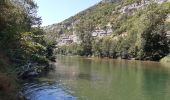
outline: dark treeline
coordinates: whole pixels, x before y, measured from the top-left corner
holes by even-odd
[[[15,83],[16,79],[17,78],[22,76],[29,71],[34,71],[34,73],[42,72],[40,71],[45,68],[48,64],[46,49],[47,44],[44,39],[44,31],[40,28],[41,22],[41,18],[37,16],[37,9],[38,7],[36,3],[32,0],[0,0],[0,99],[2,98],[3,100],[7,99],[8,100],[19,100],[15,98],[16,96],[16,81]]]

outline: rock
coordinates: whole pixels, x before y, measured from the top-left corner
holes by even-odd
[[[23,79],[25,79],[32,78],[38,76],[38,72],[34,71],[26,71],[28,72],[24,72],[20,77]]]
[[[33,77],[34,76],[38,76],[38,72],[34,71],[33,72],[29,72],[28,75],[28,76]]]
[[[56,58],[57,57],[53,56],[49,58],[50,61],[55,62],[56,62]]]

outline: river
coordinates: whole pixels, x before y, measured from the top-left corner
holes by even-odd
[[[54,62],[55,69],[44,76],[40,78],[24,83],[23,88],[23,93],[25,97],[29,100],[170,100],[170,68],[161,64],[157,62],[153,62],[145,61],[146,62],[138,61],[117,60],[109,59],[99,59],[95,58],[91,59],[80,57],[74,57],[58,56],[56,64]]]

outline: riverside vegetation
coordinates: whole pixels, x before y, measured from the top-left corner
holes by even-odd
[[[19,96],[15,95],[18,93],[20,79],[23,78],[27,78],[32,75],[36,75],[43,71],[43,70],[48,68],[48,58],[50,58],[51,53],[47,51],[50,50],[51,52],[51,49],[46,49],[50,47],[49,45],[44,38],[45,34],[45,32],[40,28],[41,22],[41,18],[37,16],[37,10],[38,6],[36,4],[33,0],[0,0],[0,100],[19,100]]]
[[[120,12],[121,8],[128,5],[138,2],[140,4],[141,0],[104,0],[98,4],[68,19],[61,23],[45,27],[44,30],[40,27],[41,23],[41,18],[37,16],[37,7],[36,3],[32,0],[0,0],[0,99],[5,100],[19,100],[17,94],[21,78],[25,79],[32,76],[36,75],[40,73],[45,69],[49,69],[48,65],[48,59],[54,60],[53,53],[53,49],[57,39],[59,39],[61,35],[70,35],[74,33],[78,36],[81,41],[80,43],[71,43],[66,45],[58,46],[57,44],[56,52],[59,54],[68,54],[86,56],[91,56],[106,57],[115,58],[119,57],[128,59],[132,58],[144,60],[159,60],[169,54],[169,40],[166,32],[170,30],[170,23],[167,19],[170,12],[170,3],[166,2],[159,4],[153,2],[141,9],[135,9],[127,13]],[[92,37],[92,33],[97,27],[104,30],[109,22],[113,31],[110,36],[105,36],[101,38],[96,37]]]
[[[70,55],[93,56],[102,57],[117,58],[119,57],[128,59],[132,58],[142,60],[150,60],[157,61],[169,54],[169,39],[166,32],[170,30],[170,22],[167,20],[170,13],[170,3],[168,2],[158,3],[153,0],[103,0],[103,1],[84,11],[79,13],[76,15],[60,23],[51,25],[44,28],[49,34],[49,37],[54,36],[50,39],[56,41],[56,39],[60,39],[62,35],[68,35],[76,34],[82,42],[80,43],[71,43],[64,45],[58,45],[56,52],[59,54]],[[96,30],[96,28],[106,30],[107,24],[109,23],[113,31],[110,36],[105,36],[101,38],[95,37],[92,36],[92,32]],[[126,12],[128,5],[134,5],[141,6],[145,4],[141,2],[151,2],[145,6],[139,8],[131,7],[134,8]],[[120,9],[125,8],[126,13],[122,13]]]

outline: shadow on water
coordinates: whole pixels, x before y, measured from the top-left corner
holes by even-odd
[[[23,92],[22,90],[24,97],[25,95],[26,100],[76,100],[76,97],[72,96],[69,90],[70,89],[67,89],[61,84],[57,82],[44,82],[46,81],[41,82],[35,81],[31,81],[33,82],[25,83],[23,87]]]

